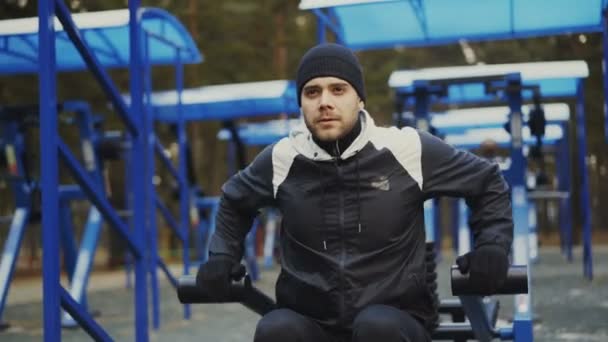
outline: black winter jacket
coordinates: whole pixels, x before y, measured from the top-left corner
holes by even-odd
[[[225,182],[210,251],[215,254],[227,254],[240,261],[243,251],[243,241],[259,208],[270,205],[279,208],[283,216],[280,245],[282,269],[276,285],[277,303],[312,318],[328,328],[349,329],[356,314],[370,304],[388,304],[405,310],[430,327],[436,313],[429,290],[425,282],[425,239],[423,201],[438,196],[464,196],[471,211],[470,223],[475,239],[475,245],[498,244],[508,252],[512,241],[512,213],[508,188],[500,173],[498,166],[467,152],[457,150],[431,135],[411,128],[402,129],[377,127],[367,112],[361,111],[362,132],[338,158],[334,158],[314,142],[304,122],[287,137],[263,150],[249,166]]]

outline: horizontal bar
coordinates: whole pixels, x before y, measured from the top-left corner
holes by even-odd
[[[98,209],[102,214],[104,218],[126,241],[130,249],[137,259],[143,258],[143,252],[139,246],[134,240],[126,224],[122,221],[106,198],[97,193],[95,184],[89,178],[87,173],[76,159],[62,140],[58,139],[59,154],[74,177],[90,200]]]
[[[217,205],[218,205],[220,197],[214,196],[206,196],[204,197],[198,197],[196,200],[196,204],[198,208],[206,208],[213,207]]]
[[[452,341],[461,340],[474,340],[477,338],[474,333],[470,323],[463,323],[456,322],[452,323],[443,323],[438,326],[435,330],[432,335],[432,340],[448,340]],[[498,337],[498,333],[495,331],[490,332],[494,337]]]
[[[566,199],[570,197],[570,193],[566,191],[560,191],[540,190],[534,190],[527,193],[528,199]]]
[[[511,265],[508,270],[507,278],[502,287],[493,294],[519,294],[528,293],[528,289],[527,266],[523,265]],[[469,274],[463,274],[459,271],[458,266],[454,265],[451,268],[451,286],[452,294],[456,296],[464,296],[468,295],[472,296],[483,295],[488,295],[485,293],[480,293],[476,287],[469,280]]]
[[[59,199],[63,201],[82,200],[88,198],[84,193],[79,185],[75,184],[69,184],[67,185],[59,185]]]
[[[218,300],[209,295],[203,288],[196,285],[196,276],[192,275],[186,275],[179,278],[179,283],[177,292],[178,298],[182,304],[205,303],[240,303],[260,315],[264,315],[276,308],[276,304],[274,300],[258,289],[252,286],[250,277],[246,275],[243,281],[230,284],[229,298],[223,298]]]

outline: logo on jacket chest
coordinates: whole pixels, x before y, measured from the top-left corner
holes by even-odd
[[[379,190],[385,191],[389,191],[390,189],[390,183],[388,177],[384,176],[379,176],[381,177],[376,177],[371,180],[370,185],[372,187]]]

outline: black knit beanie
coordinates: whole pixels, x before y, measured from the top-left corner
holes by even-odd
[[[307,51],[302,58],[297,70],[296,81],[298,96],[298,103],[301,107],[301,97],[303,88],[306,83],[313,78],[330,76],[339,78],[348,82],[356,91],[362,101],[365,101],[365,91],[362,68],[357,58],[351,50],[341,45],[330,43],[324,43],[316,46]]]

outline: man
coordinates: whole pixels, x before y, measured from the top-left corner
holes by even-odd
[[[432,301],[432,295],[426,283],[423,201],[436,196],[464,196],[472,212],[471,225],[475,235],[475,250],[458,261],[461,267],[484,292],[491,294],[505,281],[508,265],[508,253],[512,239],[512,216],[508,189],[497,167],[471,154],[456,150],[431,135],[410,128],[402,129],[377,127],[365,108],[365,94],[362,69],[356,57],[350,50],[335,44],[323,44],[313,48],[304,55],[298,67],[296,81],[303,122],[285,138],[263,150],[249,166],[225,183],[208,263],[201,266],[196,282],[217,298],[228,297],[228,284],[236,272],[243,253],[243,242],[258,208],[275,205],[282,212],[281,271],[276,286],[277,309],[264,316],[257,325],[254,341],[259,342],[282,341],[427,341],[437,313]]]

